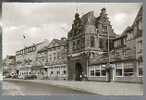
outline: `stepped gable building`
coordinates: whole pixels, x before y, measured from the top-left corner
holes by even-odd
[[[63,37],[60,39],[53,39],[50,43],[48,47],[48,54],[47,52],[48,56],[48,62],[47,66],[48,70],[48,77],[49,79],[58,80],[56,79],[61,80],[67,80],[67,49],[66,45],[67,41],[66,41],[67,39]]]
[[[135,81],[136,75],[137,77],[136,72],[136,42],[134,38],[133,29],[132,27],[128,26],[122,34],[118,38],[114,39],[114,47],[112,51],[110,52],[110,56],[111,66],[113,67],[112,72],[112,81],[124,81],[131,82]]]
[[[113,42],[114,42],[114,47],[111,53],[111,61],[113,68],[113,80],[115,81],[138,82],[143,82],[143,71],[144,67],[143,60],[143,7],[141,6],[140,10],[139,10],[135,19],[132,25],[127,27],[120,37],[116,38]]]
[[[94,57],[92,53],[90,53],[90,57],[88,61],[88,66],[90,67],[86,70],[88,70],[88,80],[105,81],[109,78],[111,82],[112,81],[132,82],[143,82],[143,71],[144,67],[143,60],[143,21],[143,7],[141,7],[132,25],[127,27],[122,33],[120,36],[118,36],[110,41],[109,43],[110,47],[109,50],[109,54],[106,52],[101,52],[96,56]],[[106,70],[107,63],[108,63],[110,62],[111,69],[110,70],[110,77],[107,77],[108,74]],[[98,44],[100,44],[104,43],[102,40],[102,42]],[[107,50],[103,49],[101,49],[105,51]]]
[[[92,81],[92,75],[90,75],[90,69],[93,69],[89,66],[91,60],[98,57],[99,55],[104,53],[106,54],[113,46],[112,40],[116,38],[117,36],[114,32],[111,25],[108,17],[107,16],[106,9],[105,8],[101,9],[100,17],[95,17],[93,11],[89,12],[81,17],[80,17],[78,13],[75,14],[75,18],[72,25],[72,29],[69,31],[68,36],[68,42],[67,46],[68,46],[67,52],[68,56],[68,79],[71,80],[81,80],[81,75],[87,77],[88,77],[89,81],[91,79]],[[109,49],[108,47],[108,42],[110,45]]]
[[[143,48],[144,44],[144,25],[143,21],[144,23],[143,12],[143,6],[142,6],[139,11],[137,15],[133,24],[134,32],[136,40],[136,53],[137,67],[137,74],[138,78],[142,80],[143,82],[144,70],[144,52]]]

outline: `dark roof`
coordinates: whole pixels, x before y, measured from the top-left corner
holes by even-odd
[[[9,55],[6,57],[9,59],[15,59],[16,57],[17,56]]]
[[[94,25],[95,24],[95,20],[96,20],[94,15],[94,11],[91,11],[85,14],[81,17],[81,22],[82,20],[83,25],[89,24]],[[91,20],[88,20],[89,19]]]
[[[38,50],[38,52],[42,52],[47,51],[47,47],[48,49],[47,45],[46,47],[41,48],[43,49]]]
[[[48,47],[49,48],[51,48],[51,43],[54,42],[58,44],[59,46],[64,45],[66,45],[66,38],[62,39],[64,38],[60,39],[61,40],[57,39],[53,39],[50,43]]]
[[[134,23],[138,20],[136,19],[140,16],[143,16],[143,6],[141,6],[137,14],[133,23],[134,26]]]
[[[99,54],[98,56],[94,58],[89,60],[89,65],[95,65],[98,64],[96,65],[106,63],[108,62],[108,54],[106,53],[102,53],[104,54]]]
[[[24,47],[24,48],[17,51],[16,52],[16,53],[20,51],[28,48],[35,47],[38,45],[42,44],[44,41],[40,41],[42,42],[35,43],[27,47]]]
[[[124,32],[120,35],[123,36],[127,35],[127,31],[128,32],[133,30],[133,28],[129,26],[123,31]]]

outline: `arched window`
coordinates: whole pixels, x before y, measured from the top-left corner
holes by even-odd
[[[91,43],[90,42],[92,48],[93,47],[95,46],[95,40],[93,36],[90,37],[90,41]]]

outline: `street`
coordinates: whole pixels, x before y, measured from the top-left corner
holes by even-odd
[[[8,81],[3,81],[2,84],[2,95],[13,95],[11,96],[20,95],[24,96],[27,95],[69,95],[67,94],[72,95],[83,95],[92,94],[90,93],[89,93],[81,91],[74,90],[66,88],[60,87],[49,85],[37,83],[30,82],[12,81],[12,80],[10,81],[6,80]]]

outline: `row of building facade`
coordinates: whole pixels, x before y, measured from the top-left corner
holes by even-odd
[[[15,61],[16,61],[15,66],[15,72],[19,78],[24,78],[25,75],[33,74],[37,75],[37,78],[42,79],[51,79],[56,80],[60,79],[67,80],[81,80],[86,79],[84,80],[99,81],[112,81],[135,82],[143,82],[143,72],[144,68],[143,59],[143,7],[141,7],[132,25],[126,28],[121,35],[117,35],[114,31],[110,22],[105,8],[101,9],[100,15],[96,18],[93,11],[89,12],[81,17],[76,12],[73,22],[72,27],[68,34],[67,38],[54,39],[50,42],[46,41],[30,46],[16,52]]]

